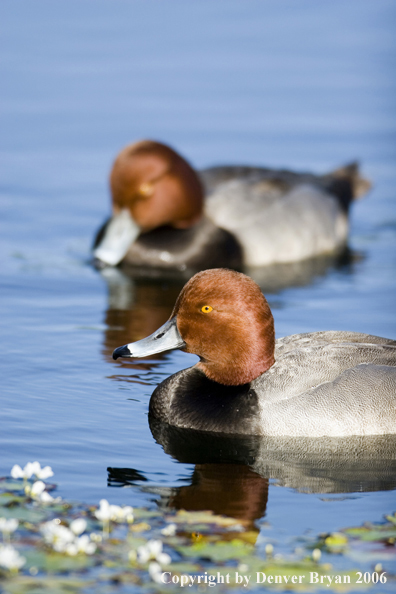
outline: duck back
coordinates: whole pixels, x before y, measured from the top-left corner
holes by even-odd
[[[263,266],[271,263],[292,262],[323,254],[341,250],[346,244],[348,233],[348,215],[349,207],[353,199],[368,189],[367,182],[359,176],[357,165],[353,164],[326,175],[318,176],[307,173],[296,173],[285,170],[276,170],[254,167],[213,167],[199,172],[207,194],[206,213],[218,226],[228,230],[234,234],[244,248],[244,263],[249,266]]]

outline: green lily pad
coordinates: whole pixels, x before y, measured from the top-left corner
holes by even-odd
[[[26,501],[26,497],[25,496],[14,493],[1,493],[0,496],[0,513],[3,513],[2,508],[7,506],[19,505],[25,502]]]
[[[4,582],[3,581],[4,591],[8,594],[72,594],[81,592],[83,588],[87,588],[94,585],[94,582],[90,581],[84,581],[73,578],[65,578],[21,576],[17,576]]]
[[[390,515],[386,515],[385,518],[394,525],[396,526],[396,514],[392,515],[394,516]]]
[[[373,526],[373,528],[361,527],[363,528],[354,528],[346,529],[345,533],[355,538],[359,539],[363,541],[381,541],[391,539],[391,538],[396,539],[396,527],[383,527],[382,529],[378,526]]]
[[[165,571],[170,571],[174,574],[193,574],[199,572],[201,568],[198,564],[186,561],[187,562],[178,562],[172,563]]]
[[[25,484],[27,484],[28,483],[23,483],[22,481],[10,478],[5,478],[0,480],[0,487],[2,491],[19,491],[23,492]]]
[[[189,512],[181,509],[174,517],[165,517],[166,521],[174,523],[195,524],[215,524],[222,527],[229,527],[236,526],[241,527],[241,522],[233,518],[225,516],[216,515],[209,511],[197,512]]]
[[[344,548],[348,543],[348,539],[344,534],[340,533],[333,533],[331,534],[325,538],[324,544],[329,548],[333,548],[337,549]]]
[[[144,508],[138,509],[140,508],[133,508],[133,513],[135,520],[145,520],[156,517],[161,517],[161,515],[159,511],[153,510],[148,510]]]
[[[79,554],[75,556],[71,556],[55,552],[48,552],[34,549],[32,550],[22,552],[26,559],[26,567],[33,567],[40,571],[43,571],[49,574],[54,574],[59,573],[81,571],[93,566],[98,563],[97,557],[83,554]]]
[[[6,518],[14,518],[22,522],[29,522],[33,524],[37,524],[44,521],[47,515],[46,511],[42,508],[37,507],[35,508],[31,507],[31,508],[19,506],[14,506],[10,508],[1,508],[1,515]]]
[[[183,556],[209,559],[216,562],[231,560],[239,560],[252,552],[253,546],[244,542],[241,540],[234,539],[233,541],[229,542],[220,541],[215,543],[202,542],[198,542],[190,546],[183,546],[176,548]]]

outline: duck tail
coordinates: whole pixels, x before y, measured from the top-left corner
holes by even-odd
[[[357,200],[364,196],[372,187],[372,183],[361,175],[359,171],[359,163],[356,161],[339,168],[331,172],[330,175],[334,180],[341,180],[349,183],[350,185],[352,196],[352,200]]]

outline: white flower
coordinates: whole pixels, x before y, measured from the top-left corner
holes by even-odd
[[[72,542],[64,548],[63,552],[70,556],[76,556],[78,553],[78,548],[75,542]]]
[[[320,560],[321,556],[321,550],[317,548],[315,548],[312,553],[312,557],[315,562],[318,562]]]
[[[45,483],[40,480],[35,482],[34,483],[29,490],[29,486],[25,487],[25,492],[28,491],[30,496],[35,499],[39,499],[42,494],[45,490]]]
[[[75,556],[80,553],[91,555],[96,551],[96,544],[93,543],[88,535],[77,536],[82,532],[77,534],[70,529],[58,523],[58,520],[53,520],[44,524],[41,528],[46,543],[51,545],[54,550],[60,553],[65,553],[71,556]],[[71,527],[80,531],[84,524],[84,530],[86,526],[86,521],[81,518],[71,523]]]
[[[39,502],[46,504],[59,502],[62,499],[59,497],[55,499],[47,492],[45,491],[41,493],[38,498],[37,498]]]
[[[147,563],[149,560],[153,560],[157,561],[160,565],[169,565],[171,562],[171,557],[167,554],[162,552],[163,545],[161,540],[150,540],[145,545],[138,547],[137,552],[138,561],[143,564]]]
[[[92,555],[96,550],[96,544],[90,541],[90,539],[88,535],[83,535],[81,536],[76,538],[75,541],[76,546],[79,553],[84,553],[88,555]]]
[[[24,473],[24,472],[22,469],[19,465],[15,464],[11,470],[11,477],[15,479],[21,478],[25,478]]]
[[[107,500],[103,499],[100,502],[100,506],[98,510],[95,511],[96,518],[103,522],[107,522],[111,520],[117,522],[125,522],[125,521],[129,523],[133,522],[133,508],[129,506],[122,507],[115,505],[110,505]]]
[[[35,472],[35,475],[38,477],[36,478],[42,479],[44,480],[53,476],[54,474],[51,467],[47,465],[47,466],[44,467],[37,472]]]
[[[24,490],[26,494],[27,495],[36,500],[40,500],[42,496],[45,491],[46,486],[44,482],[40,480],[35,482],[34,481],[33,485],[28,484],[26,485]],[[53,498],[50,495],[51,499]]]
[[[157,582],[155,583],[163,584],[163,582],[161,578],[162,574],[162,569],[160,564],[156,562],[151,562],[148,568],[148,572],[153,581]]]
[[[162,553],[156,557],[157,561],[162,565],[169,565],[171,562],[171,558],[168,554],[164,553]]]
[[[110,505],[107,500],[103,499],[101,500],[99,505],[100,505],[99,509],[95,511],[94,516],[95,514],[96,518],[103,522],[109,521],[111,513],[110,512]]]
[[[78,536],[80,535],[86,530],[87,524],[86,520],[82,518],[79,518],[71,522],[70,527],[70,528],[75,535]]]
[[[273,553],[274,548],[272,544],[271,543],[267,543],[265,547],[265,552],[268,557],[271,557]]]
[[[64,526],[58,524],[56,520],[54,520],[45,523],[41,528],[41,530],[44,536],[44,540],[51,545],[54,550],[58,552],[65,552],[68,546],[74,542],[75,536],[71,530]]]
[[[71,556],[74,556],[80,553],[85,553],[83,554],[91,555],[95,553],[97,547],[94,543],[90,541],[88,535],[83,535],[75,538],[73,542],[68,545],[65,550],[66,553]]]
[[[52,503],[57,503],[61,501],[61,497],[53,498],[49,493],[45,491],[46,486],[44,482],[40,480],[35,482],[32,486],[28,484],[25,487],[25,493],[33,499],[41,503],[47,504]]]
[[[0,566],[6,569],[13,571],[17,571],[26,563],[26,559],[20,555],[18,551],[11,545],[6,545],[4,546],[0,546]]]
[[[134,519],[133,512],[133,508],[129,506],[124,506],[122,507],[114,505],[110,505],[111,516],[111,520],[121,523],[124,522],[132,523]]]
[[[11,518],[7,520],[6,518],[2,517],[0,519],[0,530],[1,532],[10,534],[14,532],[18,527],[19,523],[20,522],[16,519]]]
[[[174,536],[176,532],[177,525],[173,523],[169,524],[165,527],[165,528],[161,530],[161,534],[162,534],[165,536]]]
[[[50,466],[42,468],[39,462],[35,461],[36,462],[28,462],[23,469],[18,465],[14,465],[11,470],[11,474],[12,478],[16,479],[21,478],[26,479],[30,479],[33,475],[40,479],[45,479],[50,477],[54,474]]]

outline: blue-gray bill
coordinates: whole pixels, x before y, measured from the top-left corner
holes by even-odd
[[[105,266],[117,266],[125,256],[128,250],[131,245],[139,235],[141,230],[135,222],[127,209],[123,209],[119,214],[113,216],[107,226],[103,237],[98,246],[94,249],[93,254],[96,264],[98,268]]]
[[[114,361],[120,357],[131,357],[138,358],[162,352],[167,350],[184,348],[182,347],[186,346],[177,328],[176,317],[173,317],[151,335],[139,341],[122,346],[114,350],[113,355]]]

